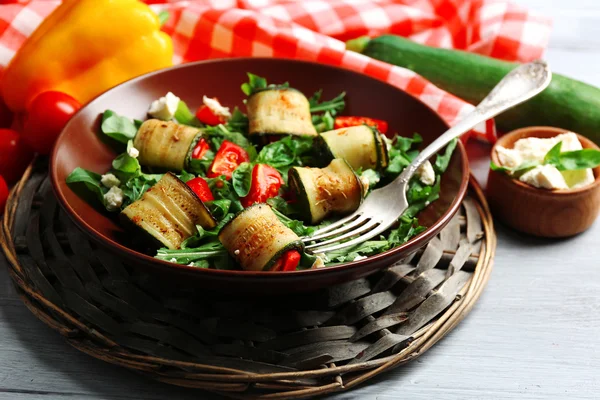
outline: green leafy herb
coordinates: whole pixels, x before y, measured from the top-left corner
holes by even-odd
[[[213,195],[216,200],[223,200],[223,199],[231,201],[229,212],[236,213],[244,209],[235,191],[231,182],[227,180],[222,176],[215,178],[207,178],[206,180]]]
[[[360,174],[361,180],[362,182],[366,181],[368,185],[368,189],[369,191],[373,189],[379,182],[381,179],[380,173],[372,169],[367,169]]]
[[[435,162],[434,167],[437,173],[441,173],[445,172],[450,162],[453,152],[457,145],[457,139],[453,139],[447,146],[443,154],[438,154]]]
[[[121,187],[124,196],[124,200],[123,207],[124,207],[133,202],[138,200],[147,190],[158,182],[162,178],[163,174],[142,174],[126,181]]]
[[[309,227],[305,226],[302,221],[292,219],[282,213],[275,208],[272,208],[273,211],[277,216],[281,222],[293,231],[299,236],[308,236],[314,232],[314,228],[309,226]]]
[[[70,185],[81,185],[84,189],[92,194],[100,203],[104,205],[104,195],[108,190],[101,183],[101,175],[84,169],[77,166],[66,179],[66,183]]]
[[[345,107],[345,103],[344,98],[346,94],[345,92],[340,93],[339,95],[332,99],[327,101],[320,102],[322,95],[322,90],[319,90],[313,94],[313,95],[309,100],[310,108],[310,112],[313,113],[328,111],[333,116],[342,111]]]
[[[390,179],[394,178],[402,172],[412,161],[416,156],[416,152],[411,151],[412,146],[422,142],[422,138],[419,134],[415,133],[412,138],[397,136],[394,138],[388,151],[389,159],[390,160],[388,166],[385,171],[385,175]]]
[[[101,128],[102,133],[120,142],[125,144],[134,138],[137,132],[137,129],[135,125],[132,121],[125,117],[120,116],[111,110],[106,110],[103,115],[102,119]]]
[[[544,164],[551,164],[561,171],[581,170],[582,169],[594,168],[600,165],[600,151],[593,149],[586,149],[571,151],[561,152],[562,142],[559,142],[547,153],[544,159]]]
[[[211,241],[203,245],[192,248],[172,250],[164,248],[159,249],[155,258],[166,261],[171,261],[180,264],[188,264],[192,262],[196,262],[202,260],[207,260],[229,255],[225,249],[219,241]]]
[[[219,149],[223,141],[227,140],[236,144],[246,149],[252,146],[250,142],[242,133],[229,130],[226,126],[222,125],[218,125],[213,127],[206,127],[204,130],[204,138],[209,141],[211,147],[215,152]]]
[[[204,202],[208,208],[211,214],[215,219],[220,220],[226,216],[229,212],[231,205],[232,201],[228,199],[220,199],[222,200],[217,200]]]
[[[243,83],[241,86],[241,89],[248,97],[256,91],[267,87],[267,83],[266,79],[251,73],[247,73],[250,82]]]
[[[230,118],[227,123],[227,127],[229,131],[245,132],[247,131],[249,122],[247,117],[244,113],[240,111],[238,107],[235,107]]]
[[[312,154],[313,144],[313,139],[310,137],[297,137],[287,136],[277,141],[269,144],[263,147],[256,158],[255,162],[267,164],[275,168],[281,173],[284,180],[287,179],[287,172],[291,166],[300,166],[305,165],[306,157]]]
[[[236,194],[241,198],[247,196],[250,190],[251,186],[252,169],[252,164],[246,162],[239,165],[234,171],[232,175],[232,182],[233,188]]]
[[[182,124],[197,127],[202,127],[203,125],[190,110],[187,105],[184,101],[180,100],[178,106],[174,115],[174,119],[179,123]]]
[[[141,167],[138,160],[128,155],[129,150],[133,147],[133,143],[130,139],[127,144],[127,151],[119,155],[114,159],[112,163],[113,173],[123,182],[124,182],[141,174]]]

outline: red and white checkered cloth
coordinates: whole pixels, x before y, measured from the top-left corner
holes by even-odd
[[[548,43],[551,21],[504,0],[210,0],[147,0],[156,11],[165,10],[170,11],[170,18],[162,29],[172,36],[175,50],[174,63],[180,63],[210,58],[254,56],[284,57],[316,61],[362,72],[387,82],[412,94],[435,110],[451,125],[474,107],[443,91],[413,72],[345,50],[344,41],[363,35],[375,36],[386,33],[398,34],[428,45],[467,50],[507,60],[526,62],[540,57]],[[19,47],[38,25],[61,2],[53,0],[12,1],[0,0],[0,54],[0,69],[7,64]],[[495,132],[493,122],[476,130],[479,137],[495,140]]]

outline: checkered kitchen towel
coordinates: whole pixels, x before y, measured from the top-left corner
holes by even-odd
[[[434,109],[451,125],[474,107],[441,90],[413,72],[345,50],[344,41],[363,35],[375,36],[385,33],[399,34],[428,45],[467,50],[507,60],[525,62],[541,57],[548,40],[551,24],[549,20],[504,0],[199,0],[147,0],[156,11],[167,10],[171,16],[163,29],[172,36],[175,50],[174,63],[180,63],[210,58],[253,56],[284,57],[316,61],[362,72],[385,81],[414,95]],[[37,26],[61,1],[52,0],[0,0],[0,69],[7,64],[23,42]],[[476,130],[477,136],[493,141],[496,133],[492,122]]]

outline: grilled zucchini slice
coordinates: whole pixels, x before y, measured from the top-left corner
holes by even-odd
[[[249,123],[249,134],[254,136],[271,135],[305,135],[316,136],[317,133],[312,123],[309,101],[302,93],[292,88],[276,87],[261,90],[254,93],[247,99],[247,107]]]
[[[144,122],[140,127],[134,139],[133,146],[139,150],[139,161],[141,165],[158,168],[171,171],[180,172],[186,167],[190,150],[193,144],[197,142],[202,133],[199,129],[169,121],[163,121],[155,119],[151,119]]]
[[[154,239],[169,249],[179,249],[184,240],[192,236],[197,232],[196,225],[200,225],[204,228],[209,229],[216,227],[216,222],[204,204],[187,185],[173,174],[168,172],[152,187],[145,192],[140,199],[132,203],[121,212],[122,218],[140,228]]]
[[[321,146],[324,159],[331,160],[335,158],[341,158],[346,160],[353,169],[382,169],[386,168],[389,162],[388,157],[387,147],[379,132],[375,129],[366,125],[347,127],[321,133],[320,138]]]
[[[361,203],[365,193],[362,183],[347,161],[342,159],[334,159],[326,168],[294,167],[288,171],[288,180],[290,188],[294,193],[302,216],[305,221],[314,224],[318,223],[333,213],[344,215],[355,211]]]
[[[241,266],[244,270],[257,271],[270,270],[284,253],[289,250],[295,249],[302,252],[304,247],[299,237],[279,220],[269,205],[263,203],[259,203],[251,206],[242,211],[222,228],[219,234],[219,240],[232,256]]]

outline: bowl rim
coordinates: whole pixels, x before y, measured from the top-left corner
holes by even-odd
[[[311,274],[335,274],[361,268],[399,253],[418,249],[426,244],[446,226],[459,209],[466,194],[470,178],[470,172],[467,153],[462,141],[458,140],[457,148],[460,153],[462,178],[457,195],[443,215],[423,232],[401,245],[381,253],[357,261],[353,261],[327,267],[292,271],[263,271],[225,270],[196,267],[164,261],[129,248],[109,238],[97,231],[75,212],[67,200],[59,182],[56,159],[58,154],[58,150],[67,130],[75,117],[86,109],[90,103],[125,85],[130,85],[149,77],[171,71],[209,63],[234,63],[255,60],[271,60],[305,64],[318,67],[344,71],[386,84],[408,95],[438,116],[440,115],[428,105],[413,95],[384,81],[356,71],[341,67],[309,61],[285,58],[269,57],[238,57],[232,58],[210,59],[176,65],[147,73],[121,83],[101,93],[83,105],[71,118],[64,127],[56,141],[50,157],[50,176],[52,189],[60,205],[74,223],[94,240],[122,256],[137,263],[147,263],[166,268],[175,268],[180,272],[189,272],[199,274],[208,274],[213,277],[230,278],[245,277],[252,278],[285,279],[304,276]],[[439,118],[446,128],[451,127],[444,120]]]
[[[495,164],[500,165],[496,149],[500,146],[508,148],[512,148],[515,141],[515,137],[524,138],[534,138],[542,132],[551,135],[547,137],[554,137],[560,134],[570,132],[575,134],[584,148],[590,148],[600,150],[600,147],[586,137],[570,130],[562,128],[547,126],[531,126],[514,130],[500,137],[492,147],[490,157]],[[573,189],[552,189],[552,190],[534,187],[511,177],[499,171],[494,171],[490,169],[490,173],[497,173],[503,177],[512,181],[514,185],[523,190],[540,195],[551,197],[562,197],[575,196],[593,190],[600,185],[600,166],[592,169],[596,179],[589,185]],[[507,143],[513,143],[507,147]]]

